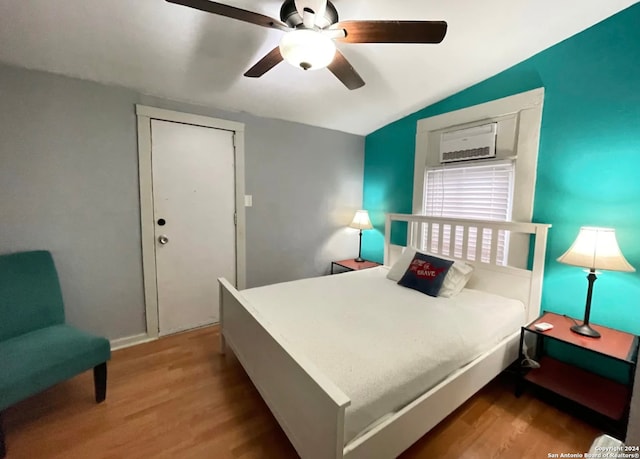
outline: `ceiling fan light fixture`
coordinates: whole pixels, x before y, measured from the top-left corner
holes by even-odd
[[[405,20],[361,20],[339,21],[337,11],[331,0],[284,0],[280,10],[280,20],[269,16],[210,0],[165,0],[168,2],[271,29],[287,32],[279,44],[243,74],[250,78],[259,78],[284,60],[297,67],[307,70],[327,69],[350,91],[364,86],[365,82],[345,57],[336,47],[333,40],[350,43],[395,43],[400,44],[441,43],[447,33],[447,23],[443,21]]]
[[[280,51],[284,60],[295,67],[301,68],[305,70],[315,70],[325,68],[333,61],[336,51],[336,46],[332,39],[316,31],[307,29],[298,29],[284,35],[279,46]]]

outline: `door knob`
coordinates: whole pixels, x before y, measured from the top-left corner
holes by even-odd
[[[166,235],[162,235],[158,237],[158,242],[162,245],[164,245],[168,243],[169,241],[168,237]]]

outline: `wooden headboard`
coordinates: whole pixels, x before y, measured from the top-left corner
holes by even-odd
[[[392,222],[407,222],[407,246],[436,255],[440,255],[463,261],[474,266],[474,272],[466,287],[485,291],[520,300],[524,303],[527,311],[527,322],[539,316],[548,228],[552,225],[546,224],[457,219],[403,214],[387,214],[385,225],[384,265],[391,266],[402,251],[402,246],[391,244],[391,236]]]

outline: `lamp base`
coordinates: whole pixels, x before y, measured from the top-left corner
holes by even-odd
[[[571,327],[571,330],[576,333],[581,335],[590,337],[595,338],[599,338],[601,337],[600,333],[595,330],[592,328],[587,324],[582,324],[584,325],[575,325]]]
[[[366,261],[363,258],[359,257],[358,257],[354,259],[354,261],[360,263]]]

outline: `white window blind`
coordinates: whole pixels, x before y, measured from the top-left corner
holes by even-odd
[[[511,220],[514,174],[514,161],[475,165],[460,165],[427,169],[425,173],[424,208],[425,215],[441,217],[506,221]],[[442,253],[462,257],[462,236],[456,232],[455,242],[451,248],[451,237],[452,229],[446,224],[442,232]],[[498,248],[497,259],[500,264],[506,264],[508,236],[504,231],[500,231],[498,237]],[[488,263],[491,241],[491,232],[487,229],[482,236],[481,260]],[[468,238],[468,254],[463,258],[475,259],[477,235],[475,231],[470,231]],[[431,250],[437,252],[439,229],[435,224],[431,232]],[[423,248],[428,248],[427,231],[423,232]]]

